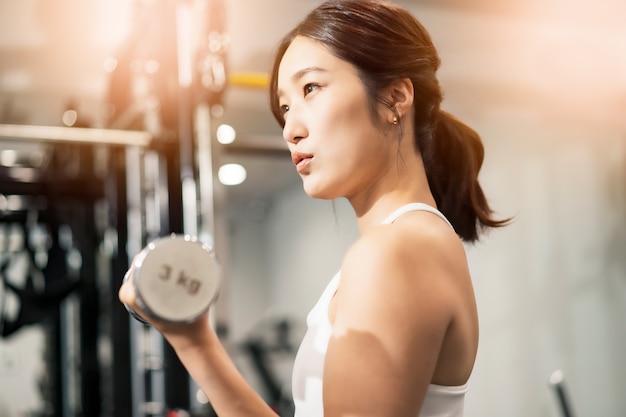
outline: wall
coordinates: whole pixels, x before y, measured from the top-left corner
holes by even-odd
[[[490,233],[479,243],[467,249],[480,311],[481,341],[470,393],[467,399],[467,416],[560,416],[556,394],[547,381],[554,370],[564,372],[566,390],[576,415],[624,416],[626,400],[621,394],[626,367],[626,323],[626,192],[626,140],[614,132],[542,119],[521,119],[502,115],[486,123],[477,121],[473,124],[483,136],[487,151],[481,179],[492,205],[501,216],[516,216],[512,226]],[[242,221],[232,236],[232,247],[239,262],[253,262],[258,273],[253,277],[232,275],[233,289],[233,318],[242,317],[237,308],[247,309],[249,317],[267,314],[291,316],[302,323],[308,311],[340,264],[343,253],[357,234],[351,210],[345,201],[313,201],[302,192],[300,182],[275,196],[264,215],[263,226],[248,227]],[[240,245],[241,240],[263,243],[252,250]],[[243,289],[243,281],[255,289],[255,294]],[[249,326],[234,320],[233,328]],[[262,301],[253,298],[262,294]]]
[[[576,415],[619,416],[626,412],[626,403],[620,392],[626,364],[622,354],[626,347],[626,327],[622,319],[626,310],[626,214],[626,143],[620,135],[574,124],[555,126],[548,123],[532,128],[492,122],[485,135],[489,155],[482,175],[488,192],[503,213],[517,215],[514,225],[495,233],[478,246],[469,250],[469,257],[477,291],[481,316],[482,340],[474,378],[475,385],[467,405],[474,415],[555,415],[555,396],[548,384],[548,376],[558,368],[564,372],[566,385]]]

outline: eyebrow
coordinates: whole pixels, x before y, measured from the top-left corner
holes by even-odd
[[[313,72],[328,72],[327,70],[320,67],[314,66],[310,66],[312,67],[306,67],[301,69],[297,71],[292,75],[291,80],[292,82],[296,82],[302,78],[307,74]],[[283,91],[281,89],[277,88],[277,97],[281,97],[283,95]]]
[[[292,81],[296,81],[300,79],[310,72],[326,72],[328,71],[324,69],[319,67],[313,66],[311,67],[307,67],[300,70],[299,70],[291,76]]]

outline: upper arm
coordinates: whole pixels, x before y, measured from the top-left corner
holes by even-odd
[[[426,244],[410,245],[398,240],[396,236],[383,233],[374,239],[361,239],[347,254],[342,267],[341,285],[337,293],[336,313],[327,353],[324,374],[324,404],[326,416],[392,416],[417,416],[432,377],[441,345],[451,318],[450,298],[444,275],[449,273],[436,248]]]

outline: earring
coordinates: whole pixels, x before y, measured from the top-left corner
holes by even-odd
[[[388,107],[391,112],[393,117],[391,121],[392,124],[394,125],[398,125],[400,116],[399,115],[398,111],[394,105],[386,103],[383,103],[384,105]]]

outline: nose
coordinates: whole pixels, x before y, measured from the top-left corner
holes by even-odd
[[[285,117],[285,123],[283,129],[283,139],[289,143],[297,143],[308,135],[308,132],[303,122],[297,118],[294,114],[290,114],[289,117]]]

